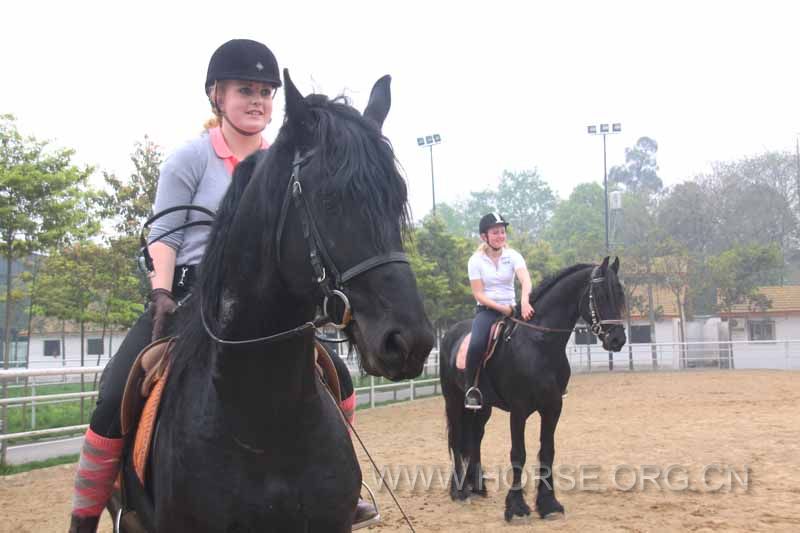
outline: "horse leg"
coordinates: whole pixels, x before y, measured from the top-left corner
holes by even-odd
[[[448,429],[448,443],[453,461],[453,470],[450,481],[450,495],[452,500],[466,500],[469,496],[466,484],[466,474],[463,462],[464,446],[463,448],[464,414],[463,399],[458,389],[453,386],[453,390],[444,391]]]
[[[491,407],[485,406],[484,408],[476,412],[465,414],[474,417],[472,432],[468,437],[470,440],[469,457],[470,461],[468,466],[467,477],[471,486],[471,493],[485,497],[488,496],[482,468],[481,451],[481,445],[485,432],[485,426],[491,415]]]
[[[564,514],[564,508],[557,500],[554,493],[553,476],[552,470],[555,452],[554,441],[554,435],[562,407],[561,393],[554,390],[551,404],[540,410],[541,420],[538,482],[536,504],[536,508],[541,518],[556,517],[556,514]]]
[[[520,412],[511,411],[510,420],[512,445],[510,457],[513,471],[513,482],[507,494],[505,504],[505,512],[504,516],[506,521],[510,521],[515,516],[521,517],[530,515],[531,510],[529,506],[525,503],[522,482],[522,475],[526,459],[526,454],[524,438],[525,427],[528,414]]]

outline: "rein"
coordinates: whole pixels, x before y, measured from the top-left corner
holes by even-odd
[[[595,277],[595,274],[599,272],[599,267],[594,267],[590,279],[589,287],[587,287],[588,297],[588,302],[591,319],[590,329],[593,333],[602,340],[606,336],[607,332],[602,326],[607,325],[624,325],[624,321],[620,319],[602,319],[598,308],[594,300],[594,286],[607,280],[604,276]],[[539,331],[553,333],[572,333],[584,328],[552,328],[529,323],[523,320],[518,319],[512,316],[507,318],[516,324]],[[613,292],[609,287],[609,291],[613,301]]]

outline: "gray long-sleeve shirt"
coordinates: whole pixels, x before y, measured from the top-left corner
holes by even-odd
[[[207,132],[180,148],[170,155],[161,167],[153,213],[181,204],[201,205],[215,212],[232,179],[225,168],[224,160],[217,156],[210,140],[210,136]],[[203,255],[210,231],[210,226],[194,226],[169,235],[160,241],[175,249],[177,253],[176,265],[194,265],[199,263]],[[197,211],[177,211],[155,221],[151,227],[150,240],[188,221],[208,219],[207,215]]]

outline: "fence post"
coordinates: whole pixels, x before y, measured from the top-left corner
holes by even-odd
[[[31,394],[32,398],[31,403],[31,430],[36,430],[36,399],[35,401],[36,393],[36,377],[32,375],[31,380]]]
[[[791,368],[790,363],[790,354],[789,341],[785,340],[784,342],[785,348],[786,370],[788,370]]]
[[[375,407],[375,399],[374,376],[370,375],[370,407],[373,408]]]
[[[416,380],[412,379],[410,381],[410,399],[412,402],[415,398],[415,381]]]

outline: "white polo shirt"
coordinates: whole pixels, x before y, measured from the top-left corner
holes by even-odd
[[[468,262],[468,274],[470,281],[479,280],[483,282],[485,295],[499,304],[510,305],[515,304],[515,292],[514,281],[515,271],[521,267],[525,267],[525,262],[521,254],[511,248],[504,248],[497,265],[484,252],[477,252],[471,256]]]

